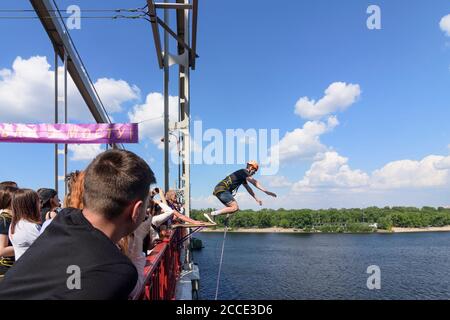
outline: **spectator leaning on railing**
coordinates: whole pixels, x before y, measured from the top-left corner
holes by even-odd
[[[132,152],[112,149],[98,155],[85,171],[83,211],[69,207],[59,213],[45,231],[15,265],[8,271],[0,285],[0,299],[127,299],[135,286],[138,276],[135,267],[127,256],[121,253],[116,244],[122,238],[129,235],[142,223],[146,212],[149,185],[155,182],[154,174],[146,162]]]

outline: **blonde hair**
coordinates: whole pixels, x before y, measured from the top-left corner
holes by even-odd
[[[69,176],[68,187],[68,193],[65,198],[64,203],[64,207],[70,207],[74,208],[83,209],[83,203],[84,185],[84,181],[85,171],[76,171]]]

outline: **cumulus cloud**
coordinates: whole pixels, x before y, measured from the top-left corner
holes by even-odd
[[[314,100],[307,97],[303,97],[298,100],[295,107],[295,113],[306,119],[313,119],[317,120],[323,117],[339,111],[344,111],[354,103],[361,94],[360,86],[357,84],[348,84],[344,82],[334,82],[325,91],[325,95],[317,102]]]
[[[334,129],[339,123],[336,117],[332,116],[328,118],[327,122],[319,121],[309,121],[304,124],[302,128],[298,128],[290,132],[287,132],[277,145],[272,147],[271,154],[278,153],[280,162],[292,160],[310,159],[314,158],[317,153],[323,152],[328,150],[328,147],[321,143],[320,136]]]
[[[263,184],[270,188],[281,188],[288,187],[292,186],[292,182],[290,182],[288,178],[284,176],[265,176],[261,179]]]
[[[334,190],[363,190],[367,192],[382,190],[441,187],[450,183],[450,157],[437,156],[431,155],[419,161],[411,160],[401,160],[388,163],[381,168],[374,171],[370,175],[360,170],[351,169],[348,164],[348,159],[335,152],[326,152],[317,159],[311,166],[302,179],[292,186],[292,191],[297,192],[314,191],[327,189]]]
[[[34,56],[27,59],[18,56],[14,61],[10,69],[4,69],[0,70],[0,112],[2,115],[2,121],[7,122],[54,122],[54,72],[44,56]],[[123,80],[118,80],[105,78],[101,78],[94,84],[108,112],[122,111],[121,104],[127,101],[136,99],[140,93],[136,86],[131,86]],[[94,121],[89,111],[71,78],[69,75],[68,84],[68,102],[69,120]],[[62,95],[63,77],[59,76],[60,95]],[[62,68],[58,68],[61,75],[62,73]]]
[[[292,188],[293,192],[304,191],[311,191],[320,188],[359,188],[367,186],[369,182],[369,176],[360,170],[352,170],[348,164],[348,158],[342,157],[336,152],[327,152],[318,156],[316,161],[311,166],[309,170],[305,174],[303,179],[294,184]]]
[[[205,196],[191,197],[191,203],[192,207],[197,209],[216,208],[220,208],[222,204],[219,201],[216,196],[210,195],[209,196]]]
[[[104,151],[101,145],[99,144],[73,144],[68,146],[69,151],[71,152],[70,159],[70,160],[75,161],[90,161],[94,159],[97,155]]]
[[[450,14],[449,14],[445,16],[440,20],[439,26],[440,24],[440,29],[448,36],[450,37]]]
[[[389,189],[394,188],[417,188],[436,187],[443,186],[449,182],[449,170],[444,169],[447,162],[443,156],[430,155],[419,161],[409,160],[404,160],[394,161],[387,164],[382,168],[373,172],[372,177],[372,187]]]
[[[445,170],[450,169],[450,156],[448,156],[439,161],[435,164],[436,169],[441,170]]]
[[[109,78],[101,78],[96,81],[95,86],[100,97],[107,110],[112,113],[119,112],[123,111],[122,104],[129,101],[135,100],[139,98],[140,91],[138,87],[134,85],[130,86],[126,81],[122,80],[117,80]]]
[[[139,134],[141,138],[145,138],[150,140],[161,148],[163,147],[161,139],[164,135],[164,124],[163,120],[164,108],[164,96],[160,93],[154,92],[147,95],[145,103],[136,105],[133,108],[128,114],[129,118],[131,122],[139,123]],[[178,121],[178,97],[174,96],[169,96],[169,121],[174,122]]]

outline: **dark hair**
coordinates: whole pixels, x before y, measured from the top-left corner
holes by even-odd
[[[112,149],[102,153],[95,158],[85,171],[83,202],[83,207],[105,215],[109,219],[113,219],[122,214],[125,209],[133,201],[146,200],[149,190],[151,184],[156,182],[153,172],[145,161],[135,154],[129,151],[116,149]]]
[[[18,189],[18,188],[10,186],[0,186],[0,209],[11,209],[11,202],[14,194]]]
[[[25,220],[36,223],[40,223],[39,197],[37,193],[30,189],[19,189],[13,194],[12,205],[12,212],[11,229],[11,233],[14,234],[16,224],[21,220]]]
[[[0,187],[13,187],[18,188],[18,186],[16,182],[12,181],[4,181],[0,183]]]
[[[56,190],[48,188],[41,188],[37,190],[38,195],[41,202],[41,206],[44,208],[50,208],[51,206],[50,202],[52,198],[54,198],[57,194]]]

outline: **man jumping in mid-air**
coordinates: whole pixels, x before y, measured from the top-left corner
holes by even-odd
[[[213,193],[226,207],[220,210],[214,211],[210,213],[205,213],[204,215],[210,222],[215,223],[214,220],[215,216],[235,213],[240,209],[234,197],[240,185],[244,186],[248,192],[256,201],[260,205],[262,205],[262,201],[258,199],[248,183],[249,182],[253,184],[257,188],[268,195],[276,198],[276,194],[264,189],[258,181],[252,177],[258,170],[260,165],[255,161],[249,161],[246,168],[237,171],[231,174],[217,184]]]

